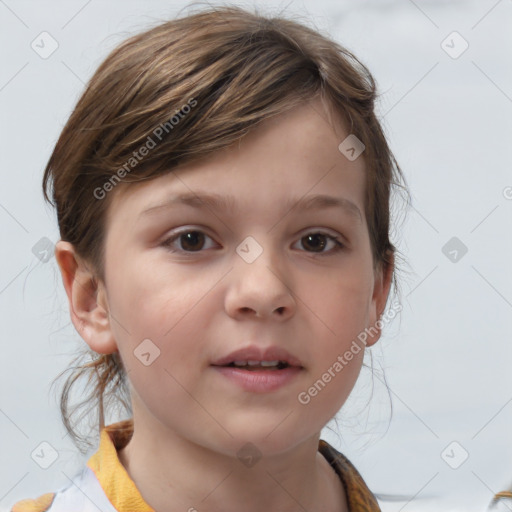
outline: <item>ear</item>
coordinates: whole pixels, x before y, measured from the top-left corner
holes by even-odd
[[[370,323],[367,329],[368,336],[366,340],[366,346],[369,347],[375,344],[380,338],[382,330],[382,323],[379,321],[384,311],[389,293],[394,267],[394,254],[390,253],[390,263],[386,266],[380,265],[375,272],[375,279],[373,292],[371,302],[369,319]]]
[[[72,243],[60,240],[55,246],[55,256],[59,266],[65,290],[68,298],[71,320],[80,335],[93,351],[102,354],[109,354],[117,351],[117,345],[111,330],[107,295],[105,286],[95,276],[76,253]]]

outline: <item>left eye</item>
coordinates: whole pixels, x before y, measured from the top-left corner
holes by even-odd
[[[169,238],[162,242],[162,246],[167,247],[172,252],[199,252],[204,249],[205,239],[213,240],[202,231],[187,229],[175,233]],[[299,240],[303,246],[312,248],[306,252],[324,254],[328,254],[336,252],[344,248],[344,244],[336,237],[322,232],[312,232],[302,236]],[[176,250],[174,242],[179,242],[181,247]],[[331,245],[331,250],[324,250],[328,245],[330,241]]]
[[[344,248],[344,244],[342,243],[335,237],[326,233],[318,232],[313,232],[307,234],[300,239],[303,245],[307,244],[314,249],[310,252],[323,253],[331,253],[336,252]],[[333,245],[333,249],[330,251],[323,251],[330,241]]]

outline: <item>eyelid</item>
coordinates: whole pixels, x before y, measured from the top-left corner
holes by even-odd
[[[297,239],[294,244],[300,241],[304,237],[309,234],[325,236],[329,240],[335,244],[335,247],[327,251],[316,252],[303,250],[299,252],[304,252],[316,256],[327,256],[338,252],[347,248],[348,242],[345,236],[328,228],[312,227],[300,231],[293,237]],[[170,249],[171,244],[178,240],[181,235],[190,232],[198,232],[213,240],[215,239],[207,233],[206,227],[194,225],[177,228],[168,233],[159,245],[163,246],[173,253],[190,254],[188,255],[203,253],[204,249],[196,251],[174,250]]]
[[[178,240],[181,235],[187,233],[192,232],[196,232],[201,233],[212,240],[214,240],[212,236],[208,235],[206,228],[199,226],[186,226],[181,228],[177,228],[166,235],[163,240],[158,244],[170,249],[171,244]],[[204,250],[196,251],[191,251],[175,250],[167,249],[171,252],[176,252],[188,254],[191,254],[204,252]]]
[[[331,228],[319,227],[314,226],[310,228],[309,227],[304,230],[299,231],[296,236],[300,238],[308,234],[321,234],[336,240],[340,243],[343,244],[343,248],[348,248],[350,243],[346,235],[341,232]]]

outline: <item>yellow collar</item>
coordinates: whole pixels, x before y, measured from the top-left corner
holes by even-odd
[[[119,511],[142,512],[154,512],[152,508],[146,503],[125,469],[119,460],[117,451],[123,448],[131,438],[133,431],[133,420],[127,420],[107,426],[101,431],[99,449],[87,462],[87,466],[92,469],[105,493],[115,509]]]
[[[131,512],[154,512],[152,508],[146,503],[118,458],[118,450],[124,448],[131,438],[133,433],[133,420],[129,419],[110,425],[101,430],[99,449],[88,461],[87,465],[95,474],[107,497],[117,511],[129,510]],[[377,501],[356,469],[346,457],[324,440],[319,440],[319,450],[340,477],[346,492],[349,509],[354,512],[381,512]]]

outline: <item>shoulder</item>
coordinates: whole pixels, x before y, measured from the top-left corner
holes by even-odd
[[[55,493],[46,493],[35,499],[26,499],[19,501],[12,506],[11,512],[44,512],[48,511],[55,497]]]
[[[46,493],[35,499],[26,499],[19,501],[12,507],[11,512],[69,512],[73,510],[79,510],[82,512],[98,512],[99,509],[103,512],[118,512],[109,500],[93,472],[87,465],[83,470],[74,477],[69,484],[61,488],[55,492]]]
[[[381,512],[377,499],[367,486],[361,475],[347,457],[338,451],[324,440],[320,440],[319,445],[319,450],[336,472],[342,481],[345,490],[350,511],[359,512]]]

